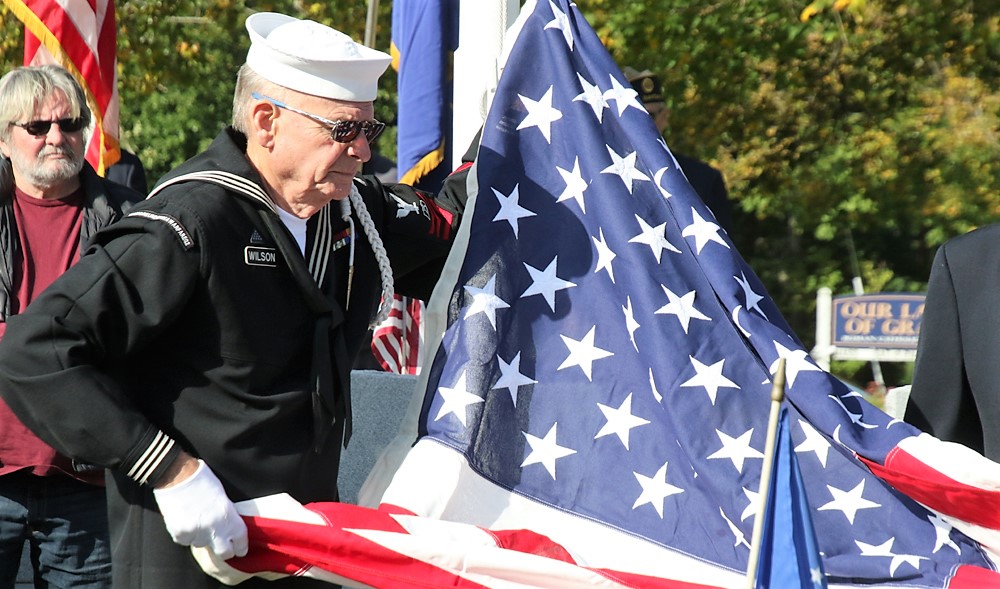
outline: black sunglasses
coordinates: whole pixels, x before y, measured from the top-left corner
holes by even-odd
[[[344,120],[334,121],[290,106],[276,99],[254,92],[251,96],[256,99],[270,101],[276,106],[297,113],[313,120],[326,127],[334,141],[340,143],[351,143],[360,133],[364,133],[369,145],[381,134],[386,124],[376,120],[365,121],[353,120]]]
[[[23,128],[29,135],[37,137],[44,136],[48,134],[53,123],[57,124],[61,132],[66,133],[71,133],[79,131],[85,126],[85,122],[83,118],[65,118],[54,121],[44,120],[37,120],[24,123],[10,123],[11,125]]]
[[[385,124],[376,120],[367,121],[351,120],[336,121],[334,125],[328,127],[333,140],[340,143],[350,143],[357,137],[359,133],[363,133],[369,144],[375,141],[385,128]]]

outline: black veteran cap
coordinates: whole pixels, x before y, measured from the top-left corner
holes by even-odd
[[[645,104],[660,102],[664,102],[664,97],[662,91],[662,86],[659,77],[649,70],[638,71],[633,68],[626,66],[623,71],[633,88],[637,93],[641,101]]]

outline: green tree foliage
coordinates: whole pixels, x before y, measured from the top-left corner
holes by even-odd
[[[749,2],[655,1],[625,4],[612,0],[593,0],[580,4],[618,62],[661,73],[672,114],[666,141],[674,149],[702,157],[723,169],[737,212],[736,243],[800,336],[809,343],[812,338],[816,289],[822,285],[847,294],[856,267],[869,291],[919,291],[924,287],[934,249],[947,238],[1000,219],[1000,15],[994,3],[945,0],[896,1],[822,0],[812,3],[771,0]],[[856,266],[850,256],[852,239],[858,255]]]
[[[816,288],[829,285],[836,293],[850,292],[850,278],[858,271],[868,290],[922,291],[934,249],[947,238],[999,219],[1000,208],[1000,9],[984,0],[764,0],[732,2],[696,0],[576,0],[617,61],[661,74],[672,113],[667,139],[670,148],[706,159],[724,172],[736,208],[736,243],[800,336],[811,344]],[[358,39],[363,39],[368,5],[364,0],[121,0],[118,4],[122,143],[138,152],[155,178],[201,149],[229,119],[234,78],[249,45],[242,21],[253,11],[275,10],[333,25]],[[5,71],[22,60],[21,25],[0,7],[0,65]],[[395,118],[395,76],[384,76],[375,116],[391,123]],[[375,48],[389,50],[391,0],[381,0]],[[394,133],[380,140],[381,149],[394,156]]]
[[[230,122],[236,73],[245,58],[250,43],[243,22],[252,12],[275,11],[332,25],[359,40],[364,39],[367,8],[365,2],[305,2],[285,0],[262,2],[239,0],[126,0],[118,4],[119,37],[120,91],[122,103],[122,135],[125,143],[134,147],[155,178],[208,145],[221,128]],[[395,109],[394,93],[383,83],[376,114],[381,120],[393,121]],[[379,49],[388,50],[390,5],[381,9],[382,37],[376,37]],[[390,137],[379,141],[383,146],[392,141]]]
[[[121,2],[118,6],[119,40],[119,88],[121,99],[121,133],[123,142],[134,150],[149,170],[151,178],[155,178],[204,147],[229,120],[236,71],[245,56],[248,44],[244,39],[233,35],[247,14],[242,7],[224,0],[205,2],[152,0],[140,2]]]

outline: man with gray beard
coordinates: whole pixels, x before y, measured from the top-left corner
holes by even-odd
[[[0,339],[5,334],[8,317],[22,312],[43,289],[75,263],[95,232],[122,217],[144,195],[101,178],[85,160],[86,136],[92,120],[82,88],[68,71],[57,66],[19,67],[0,78],[0,218]],[[25,542],[29,542],[36,587],[110,588],[111,570],[103,470],[77,463],[56,452],[21,423],[4,401],[0,400],[0,587],[13,587]]]

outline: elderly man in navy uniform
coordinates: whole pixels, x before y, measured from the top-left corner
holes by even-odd
[[[386,187],[373,177],[355,177],[383,125],[372,117],[377,81],[391,59],[324,25],[273,13],[258,13],[246,19],[252,45],[237,78],[232,122],[207,149],[161,179],[149,198],[114,226],[100,233],[86,255],[21,315],[11,318],[0,352],[0,387],[11,408],[42,438],[67,455],[110,468],[109,505],[115,588],[195,589],[220,586],[198,568],[187,546],[206,547],[222,560],[247,552],[247,531],[232,502],[283,492],[302,502],[336,500],[339,449],[350,437],[349,371],[370,324],[384,311],[395,289],[419,298],[429,296],[460,217],[464,199],[460,190],[436,197],[401,186]],[[292,578],[271,583],[252,581],[240,586],[301,587],[311,581]],[[418,212],[396,217],[400,208]]]

